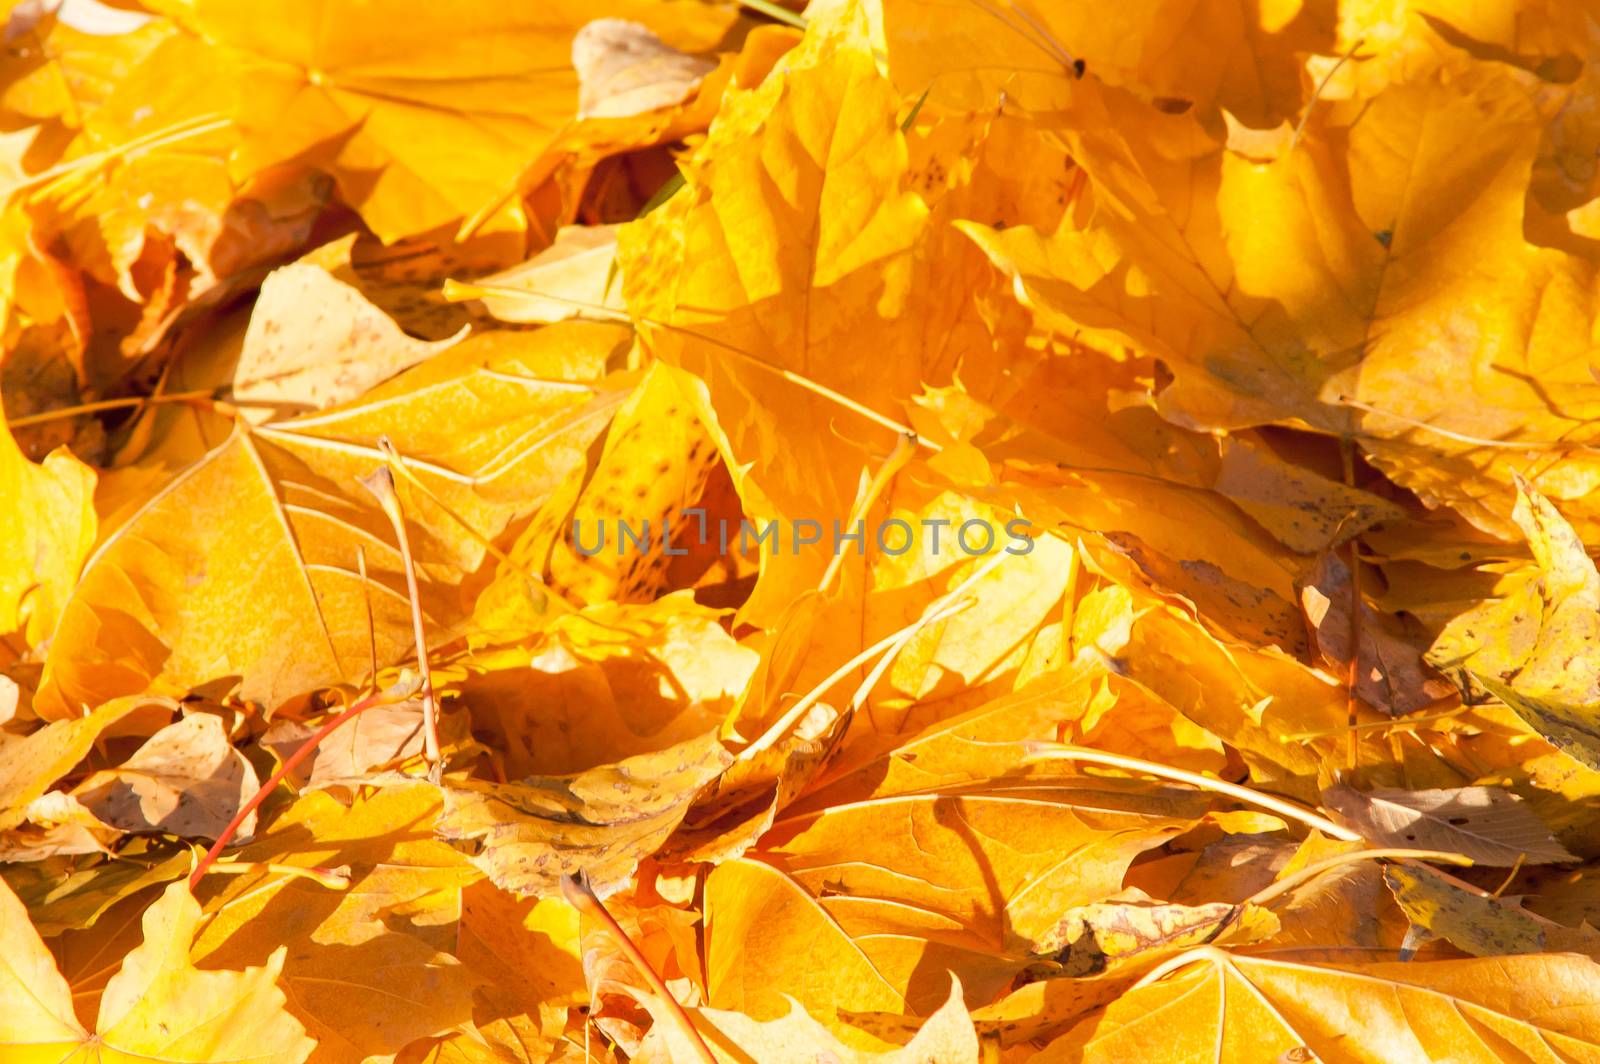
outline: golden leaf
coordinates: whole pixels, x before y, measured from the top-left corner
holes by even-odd
[[[718,1060],[733,1062],[756,1060],[778,1064],[811,1064],[824,1060],[847,1064],[976,1064],[981,1058],[978,1038],[965,1008],[960,983],[955,982],[948,1000],[920,1026],[907,1045],[878,1052],[852,1049],[798,1006],[782,1017],[762,1023],[740,1013],[702,1007],[692,1015],[708,1030],[707,1037]],[[691,1059],[691,1050],[672,1027],[657,1024],[634,1060],[664,1064]]]
[[[385,518],[357,480],[386,462],[379,438],[391,438],[407,475],[397,485],[424,574],[422,609],[444,626],[466,613],[455,583],[483,563],[486,541],[516,515],[528,513],[577,461],[625,393],[612,384],[544,380],[526,373],[523,358],[512,354],[477,367],[424,366],[348,406],[251,430],[240,424],[224,442],[175,478],[102,543],[88,563],[54,641],[37,704],[42,715],[63,716],[74,706],[156,686],[171,691],[224,681],[270,709],[315,687],[358,680],[370,667],[368,612],[375,622],[379,664],[390,664],[413,646],[399,553]],[[601,360],[622,336],[614,326],[565,325]],[[465,436],[452,427],[458,419],[478,429]],[[364,553],[370,580],[360,579],[358,552]]]
[[[82,1061],[86,1064],[153,1061],[193,1064],[218,1060],[248,1059],[266,1064],[301,1064],[316,1046],[296,1020],[284,1011],[284,994],[277,984],[286,949],[275,949],[263,966],[234,971],[199,970],[190,962],[190,944],[202,914],[184,884],[173,884],[144,917],[144,942],[129,953],[101,996],[97,1033],[86,1032],[74,1017],[71,992],[14,894],[0,883],[0,919],[6,956],[0,964],[0,994],[9,1004],[0,1022],[0,1047],[19,1064],[43,1064],[47,1061]]]
[[[292,264],[269,273],[257,299],[233,379],[234,398],[263,403],[263,409],[290,413],[321,409],[357,398],[372,387],[450,346],[451,340],[432,342],[413,340],[359,292],[311,264]]]
[[[48,639],[54,631],[80,569],[94,542],[97,524],[93,501],[96,474],[65,449],[54,450],[41,465],[27,461],[8,428],[0,425],[0,513],[0,534],[10,546],[0,567],[0,632],[8,635],[21,629],[30,646]]]
[[[289,1010],[319,1043],[308,1060],[329,1064],[395,1053],[414,1039],[444,1033],[471,1015],[471,977],[457,960],[444,951],[451,936],[430,914],[459,908],[461,887],[479,877],[459,854],[434,839],[428,825],[439,809],[438,791],[424,783],[382,788],[347,808],[322,791],[303,796],[250,845],[238,851],[237,861],[256,866],[252,873],[229,876],[207,900],[215,914],[195,940],[195,957],[209,966],[247,964],[287,947],[281,978]],[[276,873],[273,863],[303,869],[348,868],[350,887],[344,892],[333,891],[315,880]]]
[[[1035,1060],[1093,1062],[1147,1058],[1240,1061],[1378,1058],[1396,1064],[1451,1059],[1492,1064],[1512,1053],[1537,1054],[1559,1053],[1576,1060],[1594,1060],[1600,1049],[1594,1039],[1594,986],[1600,967],[1585,957],[1547,954],[1477,960],[1332,966],[1264,956],[1242,956],[1205,946],[1168,967],[1171,977],[1138,987],[1036,1056]]]

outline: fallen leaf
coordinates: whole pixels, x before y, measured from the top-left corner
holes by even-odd
[[[564,2],[532,12],[483,11],[446,17],[426,3],[388,10],[379,34],[359,12],[310,0],[265,20],[257,9],[228,0],[208,0],[181,10],[184,29],[233,61],[222,76],[240,86],[243,147],[233,160],[235,173],[247,174],[305,156],[331,171],[343,193],[385,242],[473,215],[510,189],[522,163],[554,139],[578,103],[578,78],[570,63],[570,36],[591,20],[611,14],[643,21],[675,46],[704,47],[716,42],[731,20],[732,11],[714,5],[678,4],[666,8],[628,1],[593,4]],[[412,59],[443,40],[452,41],[449,64],[417,67]],[[278,31],[286,24],[321,26],[316,35],[285,38]]]
[[[713,871],[706,885],[707,940],[706,948],[707,982],[711,1006],[735,1010],[759,1021],[779,1019],[797,1006],[817,1017],[851,1048],[882,1050],[882,1041],[841,1023],[838,1010],[904,1012],[908,1009],[906,995],[812,897],[778,869],[760,862],[742,859],[722,864]],[[939,996],[943,998],[947,979],[941,970]]]
[[[576,318],[615,320],[624,312],[620,273],[616,263],[617,225],[562,227],[549,247],[521,264],[472,282],[448,281],[444,290],[451,300],[480,299],[489,313],[503,321],[522,323],[550,323]]]
[[[222,719],[209,713],[194,713],[154,734],[134,755],[114,769],[94,773],[71,792],[90,811],[110,826],[133,832],[156,831],[188,838],[215,839],[260,785],[254,768],[229,742]],[[239,836],[247,838],[254,830],[256,819],[253,811],[239,827]]]
[[[254,306],[232,382],[234,398],[256,405],[268,415],[320,410],[355,399],[377,384],[449,347],[460,336],[435,342],[416,340],[404,334],[396,323],[354,289],[317,266],[297,263],[274,270],[264,281]]]
[[[5,877],[19,897],[27,904],[35,928],[43,935],[56,936],[65,931],[92,928],[112,907],[152,887],[167,884],[188,875],[194,856],[187,847],[174,851],[172,847],[144,847],[142,839],[121,845],[115,858],[106,858],[92,864],[82,858],[70,859],[76,869],[66,874],[51,861],[9,866]]]
[[[1174,951],[1215,942],[1249,942],[1273,938],[1280,926],[1271,912],[1256,905],[1237,906],[1220,903],[1192,906],[1157,903],[1146,897],[1127,900],[1110,900],[1072,908],[1066,912],[1041,946],[1057,955],[1069,975],[1093,975],[1111,966],[1126,971],[1128,961],[1138,958],[1149,966]]]
[[[652,854],[671,834],[702,787],[718,775],[732,759],[713,732],[675,745],[567,777],[534,777],[503,785],[469,780],[443,789],[445,807],[435,826],[440,838],[477,844],[481,851],[470,859],[498,886],[519,895],[557,896],[561,876],[586,872],[596,893],[603,898],[624,886],[640,860]]]
[[[687,54],[665,44],[648,26],[623,19],[598,19],[586,25],[573,36],[572,59],[579,81],[578,119],[627,117],[671,106],[687,98],[716,63]]]
[[[1504,1060],[1508,1052],[1561,1054],[1584,1060],[1596,1055],[1594,986],[1600,967],[1585,957],[1546,954],[1451,961],[1332,966],[1264,956],[1244,956],[1204,946],[1168,968],[1170,977],[1137,988],[1033,1058],[1041,1062],[1203,1058],[1224,1061],[1379,1059],[1396,1064],[1450,1059],[1488,1064]]]
[[[142,704],[140,699],[123,699],[108,703],[82,716],[53,722],[23,738],[7,737],[0,744],[0,830],[12,828],[24,820],[28,804],[42,795],[58,779],[70,772],[87,753],[101,733]]]
[[[814,1064],[819,1061],[857,1064],[976,1064],[981,1059],[979,1040],[964,1006],[961,985],[953,983],[948,1001],[922,1023],[907,1045],[878,1052],[851,1049],[797,1005],[783,1017],[765,1022],[754,1021],[742,1013],[708,1008],[695,1009],[692,1015],[718,1060],[733,1062],[756,1060],[778,1064]],[[693,1051],[674,1026],[657,1022],[635,1060],[662,1064],[691,1059]]]
[[[762,857],[779,863],[794,880],[815,894],[830,891],[855,897],[878,898],[949,915],[1002,949],[1047,952],[1054,948],[1054,930],[1062,912],[1118,893],[1130,862],[1190,826],[1176,795],[1161,787],[1102,787],[1087,779],[1061,778],[947,788],[832,807],[815,812],[780,816],[760,844]],[[869,852],[862,852],[863,840],[872,840]]]
[[[36,705],[42,716],[64,716],[75,701],[96,702],[153,686],[182,689],[227,679],[239,684],[241,695],[273,707],[318,685],[360,680],[373,653],[386,665],[415,647],[400,556],[386,518],[356,480],[386,462],[377,439],[389,435],[409,475],[397,487],[425,576],[421,609],[442,625],[466,612],[456,584],[486,557],[485,541],[519,513],[528,513],[577,461],[626,391],[600,383],[543,380],[524,369],[542,345],[574,340],[602,360],[626,333],[613,326],[563,325],[526,353],[513,353],[483,365],[426,365],[340,409],[251,429],[239,424],[222,443],[176,477],[106,539],[86,565],[53,645]],[[452,428],[458,419],[478,426],[466,436]],[[358,552],[364,553],[369,579],[360,579]]]
[[[1425,866],[1395,864],[1385,868],[1384,875],[1387,885],[1413,925],[1448,941],[1465,952],[1479,957],[1542,953],[1546,948],[1544,928],[1539,920],[1529,913],[1484,894],[1476,893],[1448,880]]]
[[[419,701],[411,699],[396,704],[373,706],[322,740],[295,773],[296,781],[310,790],[358,780],[377,768],[421,754],[424,748],[422,707]],[[277,720],[261,735],[261,744],[273,750],[281,760],[291,755],[319,729],[303,722]]]
[[[448,687],[468,706],[476,732],[493,738],[511,778],[579,772],[695,739],[717,728],[734,704],[756,666],[759,655],[734,641],[721,627],[720,612],[696,605],[687,593],[677,593],[648,604],[601,604],[556,619],[522,650],[482,651],[465,668],[465,677]]]
[[[893,435],[787,378],[783,372],[799,373],[884,417],[920,390],[922,328],[913,318],[897,322],[911,296],[911,251],[928,213],[921,199],[900,187],[907,155],[890,86],[878,70],[857,14],[813,31],[777,74],[752,91],[729,93],[709,138],[685,164],[686,191],[620,231],[618,253],[630,315],[646,323],[647,341],[659,357],[695,375],[686,393],[713,432],[751,518],[765,521],[787,514],[823,521],[848,518],[869,445],[888,451]],[[797,562],[764,547],[763,575],[770,599],[745,606],[772,617],[793,598],[799,585],[814,586],[827,562],[814,550]],[[875,353],[871,360],[823,357],[841,344]],[[793,584],[779,587],[768,572],[798,567]],[[770,411],[784,410],[788,431],[775,435]]]
[[[1429,658],[1444,668],[1463,668],[1559,749],[1590,768],[1600,769],[1597,706],[1600,700],[1600,663],[1594,658],[1600,642],[1600,576],[1571,525],[1529,482],[1518,478],[1514,518],[1534,552],[1535,564],[1525,584],[1510,596],[1467,611],[1452,620],[1430,651]]]
[[[4,564],[0,564],[0,633],[9,634],[22,629],[28,645],[42,643],[52,635],[83,563],[93,545],[97,527],[93,501],[95,473],[65,449],[54,450],[37,466],[25,457],[7,427],[0,427],[0,499],[6,500],[0,520],[0,534],[10,546]]]
[[[1400,520],[1405,514],[1399,506],[1371,494],[1312,474],[1302,466],[1283,460],[1266,447],[1229,437],[1221,442],[1221,463],[1215,486],[1217,491],[1230,499],[1292,550],[1309,555],[1328,551],[1380,522]]]
[[[440,910],[454,920],[463,886],[480,877],[459,853],[433,839],[430,825],[439,808],[438,791],[424,782],[380,788],[346,807],[322,791],[302,796],[249,845],[235,852],[237,861],[258,866],[252,872],[205,880],[207,904],[216,914],[195,939],[195,958],[209,966],[239,965],[287,948],[281,979],[289,1010],[317,1041],[308,1060],[318,1064],[391,1056],[415,1039],[443,1034],[470,1018],[472,977],[447,951],[455,934],[450,922],[438,927]],[[348,867],[350,885],[341,893],[310,879],[275,873],[272,863],[304,869]]]
[[[74,797],[66,792],[54,791],[33,799],[24,809],[26,823],[17,828],[0,833],[0,861],[23,862],[37,861],[56,856],[95,853],[112,855],[111,844],[123,836],[123,831],[104,822]]]
[[[184,884],[174,884],[144,915],[144,943],[131,951],[102,994],[96,1034],[83,1029],[75,1018],[71,990],[10,889],[0,883],[0,924],[6,957],[0,968],[0,993],[10,1004],[0,1023],[0,1042],[10,1058],[24,1063],[81,1059],[107,1063],[144,1061],[196,1062],[223,1059],[247,1059],[265,1064],[301,1064],[316,1045],[284,1008],[284,994],[277,984],[286,949],[277,948],[262,967],[222,971],[196,969],[190,959],[190,945],[202,913]]]
[[[1302,53],[1327,50],[1333,44],[1333,10],[1293,4],[1270,8],[1230,1],[1201,7],[1190,0],[1175,0],[1091,15],[1086,11],[1024,1],[1000,16],[977,0],[891,0],[884,4],[883,24],[892,68],[902,89],[914,93],[934,85],[942,103],[969,111],[990,107],[1001,92],[1014,96],[1025,109],[1048,111],[1066,95],[1085,70],[1114,84],[1135,86],[1152,96],[1175,97],[1208,112],[1223,108],[1253,127],[1269,126],[1298,112],[1303,88],[1298,64]]]
[[[1424,661],[1421,650],[1386,630],[1383,617],[1363,600],[1359,607],[1359,659],[1355,665],[1356,693],[1369,706],[1394,716],[1412,713],[1455,692],[1453,686]],[[1344,676],[1352,658],[1352,588],[1349,566],[1333,552],[1323,553],[1315,570],[1307,576],[1301,588],[1300,597],[1315,648],[1338,675]]]
[[[1374,845],[1419,848],[1462,853],[1478,864],[1507,867],[1521,863],[1565,863],[1577,860],[1552,838],[1549,831],[1516,795],[1494,787],[1470,787],[1447,790],[1414,790],[1378,789],[1363,793],[1343,784],[1336,784],[1324,792],[1323,804]]]

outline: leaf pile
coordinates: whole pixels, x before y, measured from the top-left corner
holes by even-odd
[[[0,142],[0,1059],[535,1064],[551,1061],[1600,1061],[1600,571],[1600,204],[1600,8],[1580,2],[1034,4],[1031,0],[814,0],[807,9],[680,0],[541,0],[540,4],[35,0],[7,5]]]

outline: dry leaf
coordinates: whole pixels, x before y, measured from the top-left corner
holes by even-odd
[[[97,701],[156,685],[181,689],[232,678],[244,696],[272,707],[319,684],[361,679],[372,655],[368,617],[375,619],[379,663],[391,662],[414,646],[401,560],[386,518],[356,480],[386,462],[377,440],[388,435],[410,474],[397,485],[426,572],[423,608],[442,624],[464,613],[456,583],[486,557],[484,541],[537,503],[577,461],[624,394],[611,385],[548,381],[526,372],[536,347],[477,366],[425,366],[341,409],[252,429],[241,427],[154,496],[99,547],[85,569],[54,643],[37,703],[42,716],[62,716],[75,700]],[[570,325],[540,341],[580,343],[602,360],[625,334],[607,325]],[[364,553],[369,580],[360,580],[358,553]],[[453,428],[457,419],[476,426],[470,435]]]
[[[666,7],[623,0],[598,4],[563,1],[532,12],[501,10],[446,15],[426,3],[386,10],[381,34],[358,10],[311,0],[266,19],[254,8],[227,0],[209,0],[184,11],[183,26],[234,62],[222,76],[240,87],[244,149],[233,161],[234,171],[247,174],[306,155],[331,170],[341,189],[376,233],[387,241],[472,216],[509,190],[522,163],[552,141],[575,110],[579,79],[570,64],[571,35],[594,18],[612,14],[641,20],[675,45],[704,48],[719,39],[732,12],[712,5],[678,4]],[[443,41],[450,41],[449,63],[417,66],[414,59]],[[320,25],[318,34],[286,38],[277,31],[284,25]],[[311,81],[289,71],[316,71]]]
[[[499,887],[520,895],[557,896],[561,876],[586,872],[596,892],[603,898],[624,886],[640,860],[651,855],[673,831],[700,790],[725,768],[731,757],[713,732],[655,752],[646,753],[569,777],[533,777],[514,783],[497,784],[469,781],[444,787],[445,808],[435,827],[441,838],[476,843],[481,851],[471,858]]]
[[[232,381],[234,398],[256,404],[267,416],[318,410],[352,400],[381,382],[449,347],[464,334],[436,342],[418,341],[404,334],[396,323],[355,290],[316,265],[296,263],[271,272],[261,286]]]
[[[13,827],[24,819],[26,805],[45,793],[52,783],[66,774],[84,757],[101,733],[148,701],[132,697],[108,703],[85,715],[48,724],[25,738],[7,736],[0,743],[0,830]]]
[[[1270,911],[1253,905],[1237,906],[1221,903],[1193,906],[1156,903],[1145,897],[1096,903],[1067,910],[1042,946],[1056,953],[1068,975],[1092,975],[1112,966],[1125,970],[1134,957],[1149,965],[1171,952],[1214,942],[1248,942],[1275,937],[1280,924]]]
[[[1448,790],[1414,790],[1379,789],[1363,793],[1341,783],[1325,790],[1322,802],[1346,824],[1359,831],[1373,845],[1432,849],[1465,854],[1478,864],[1507,867],[1522,863],[1563,863],[1578,860],[1552,838],[1549,831],[1516,795],[1494,787],[1471,787]]]
[[[695,375],[684,391],[716,437],[750,515],[764,520],[791,514],[825,522],[848,517],[868,444],[887,452],[894,437],[773,371],[799,372],[884,416],[920,389],[922,324],[909,317],[911,250],[928,212],[920,198],[901,189],[907,156],[890,87],[879,73],[857,18],[820,26],[761,89],[729,96],[708,139],[685,165],[687,188],[619,234],[618,256],[630,315],[655,323],[647,334],[657,355]],[[818,550],[798,562],[768,548],[762,572],[799,567],[798,585],[813,586],[827,564]],[[768,620],[798,593],[793,584],[768,591]],[[873,351],[871,359],[827,358],[825,352],[843,347]],[[783,410],[787,429],[775,434],[774,410]]]
[[[9,634],[23,628],[29,645],[42,642],[51,636],[80,568],[94,542],[97,526],[92,500],[95,482],[95,473],[63,448],[52,452],[40,466],[29,462],[6,427],[0,427],[0,499],[5,500],[0,521],[0,535],[9,546],[4,564],[0,564],[0,632]]]
[[[1006,0],[782,0],[552,0],[532,7],[246,0],[25,1],[7,9],[0,99],[0,819],[0,999],[3,1058],[415,1064],[742,1061],[1600,1061],[1597,907],[1599,498],[1600,14],[1556,0],[1068,5]],[[1468,854],[1482,869],[1450,875],[1372,847]],[[604,901],[557,896],[565,875],[589,876]],[[362,485],[392,479],[395,520]]]
[[[194,713],[154,734],[133,756],[114,769],[95,773],[72,790],[75,797],[106,824],[131,832],[156,831],[188,838],[214,839],[259,787],[258,775],[244,756],[230,745],[222,719],[208,713]],[[241,838],[253,834],[256,814],[251,813],[240,827]]]
[[[669,107],[687,98],[716,63],[668,47],[648,26],[622,19],[599,19],[587,24],[573,36],[572,61],[579,78],[578,118],[621,118]]]
[[[1175,795],[1163,788],[1100,787],[1088,780],[1067,778],[946,788],[834,806],[817,813],[781,816],[760,844],[762,855],[780,863],[798,883],[817,894],[828,892],[883,899],[948,915],[998,946],[1041,953],[1056,948],[1054,929],[1063,912],[1118,892],[1130,862],[1193,824],[1176,809]]]
[[[391,705],[378,705],[363,711],[360,716],[321,741],[297,771],[297,781],[311,790],[358,780],[377,768],[421,754],[424,746],[422,706],[419,701],[413,699]],[[283,760],[291,755],[319,729],[308,724],[279,719],[262,735],[261,744],[271,749]]]
[[[1383,871],[1387,885],[1413,925],[1448,941],[1465,952],[1479,957],[1542,953],[1546,948],[1544,928],[1538,919],[1521,909],[1488,896],[1470,891],[1422,865],[1391,865]]]
[[[617,225],[562,227],[550,246],[524,263],[473,282],[448,282],[444,290],[451,299],[479,299],[498,320],[520,323],[550,323],[575,318],[616,320],[623,311],[621,276],[616,263]]]
[[[1216,488],[1291,549],[1308,555],[1328,551],[1380,522],[1398,520],[1405,514],[1399,506],[1367,493],[1312,474],[1303,467],[1281,459],[1268,448],[1237,439],[1224,439]]]
[[[1384,619],[1363,600],[1360,606],[1359,639],[1360,653],[1356,668],[1356,692],[1363,701],[1374,708],[1396,716],[1416,711],[1454,692],[1453,686],[1424,662],[1420,649],[1385,630]],[[1300,597],[1316,651],[1343,677],[1352,657],[1352,593],[1349,566],[1331,551],[1323,555],[1302,586]]]
[[[456,690],[468,707],[476,732],[492,738],[509,776],[552,775],[582,771],[700,737],[717,727],[735,702],[757,664],[758,654],[734,641],[719,624],[720,612],[696,605],[685,592],[643,606],[598,605],[555,620],[522,650],[486,651],[476,655]]]
[[[32,800],[23,810],[27,822],[20,827],[0,833],[0,862],[32,862],[55,856],[94,853],[112,854],[111,844],[123,836],[123,829],[106,824],[69,792],[53,791]]]
[[[1600,665],[1595,656],[1600,645],[1600,575],[1574,530],[1549,501],[1519,477],[1514,518],[1534,552],[1535,567],[1528,581],[1509,597],[1463,613],[1450,623],[1430,652],[1430,658],[1443,667],[1464,667],[1476,681],[1512,707],[1535,730],[1568,755],[1591,768],[1600,769],[1600,743],[1596,706],[1600,704]]]
[[[236,856],[238,861],[257,865],[256,871],[207,882],[219,889],[207,899],[218,914],[201,931],[195,942],[195,958],[209,966],[247,964],[287,946],[289,953],[281,976],[290,1011],[319,1043],[308,1060],[320,1064],[394,1054],[414,1039],[442,1034],[470,1018],[472,977],[445,949],[454,933],[436,914],[458,912],[462,887],[478,877],[460,854],[433,839],[428,826],[440,808],[437,790],[425,783],[381,788],[347,808],[322,791],[304,796]],[[269,864],[348,870],[350,886],[341,893],[310,879],[274,873]]]

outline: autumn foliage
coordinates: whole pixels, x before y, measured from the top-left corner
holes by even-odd
[[[317,1064],[1247,1062],[1600,1061],[1600,572],[1600,319],[1600,8],[1586,0],[1158,0],[1101,4],[1010,0],[537,0],[30,0],[7,3],[0,120],[0,1061]]]

